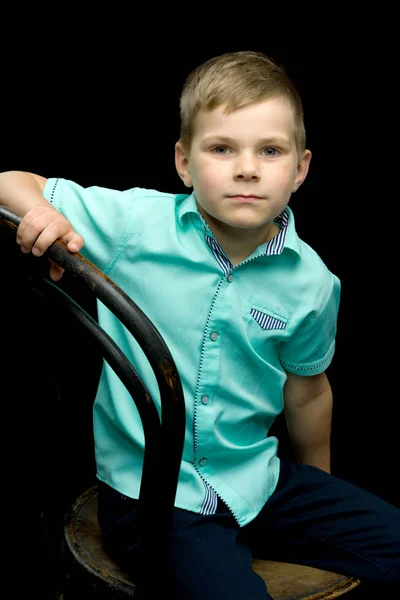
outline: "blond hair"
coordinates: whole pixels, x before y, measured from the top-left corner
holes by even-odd
[[[181,129],[180,140],[184,147],[189,151],[192,141],[195,117],[201,109],[212,110],[222,105],[227,105],[224,112],[229,113],[240,108],[262,100],[274,97],[285,97],[289,102],[294,112],[296,149],[298,153],[302,154],[306,147],[306,140],[302,102],[299,93],[283,67],[279,65],[272,59],[259,52],[247,51],[240,51],[221,55],[208,60],[192,71],[187,78],[183,88],[180,100]]]

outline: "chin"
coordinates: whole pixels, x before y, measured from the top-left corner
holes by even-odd
[[[264,222],[256,222],[249,220],[245,220],[241,219],[243,220],[232,221],[228,221],[227,224],[228,225],[235,228],[242,229],[252,229],[256,230],[266,225]]]

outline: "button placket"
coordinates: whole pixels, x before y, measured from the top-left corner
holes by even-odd
[[[207,391],[218,385],[218,366],[220,358],[221,342],[221,333],[226,317],[230,312],[234,300],[233,295],[235,290],[229,284],[235,279],[233,273],[227,284],[229,275],[221,279],[218,287],[219,291],[214,298],[207,322],[208,331],[204,339],[201,368],[198,381],[198,386],[200,393],[197,400],[195,435],[195,454],[198,467],[209,471],[212,467],[209,459],[204,456],[202,452],[209,450],[210,430],[211,423],[209,419],[213,419],[212,405],[213,401],[212,397],[207,395]]]

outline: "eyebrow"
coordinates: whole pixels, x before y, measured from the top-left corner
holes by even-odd
[[[290,145],[290,140],[284,137],[273,136],[271,137],[263,138],[257,141],[257,145],[271,145],[277,144]],[[230,136],[225,136],[216,134],[212,134],[202,139],[206,142],[214,140],[232,144],[238,141],[233,138],[228,137]]]

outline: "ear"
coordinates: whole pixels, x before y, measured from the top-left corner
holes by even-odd
[[[305,179],[308,173],[309,168],[312,155],[311,150],[305,150],[305,151],[300,161],[297,166],[295,180],[293,185],[292,192],[296,192]]]
[[[192,179],[190,174],[189,161],[189,156],[182,145],[181,141],[178,141],[175,146],[175,164],[177,172],[180,177],[184,183],[188,187],[192,187]]]

